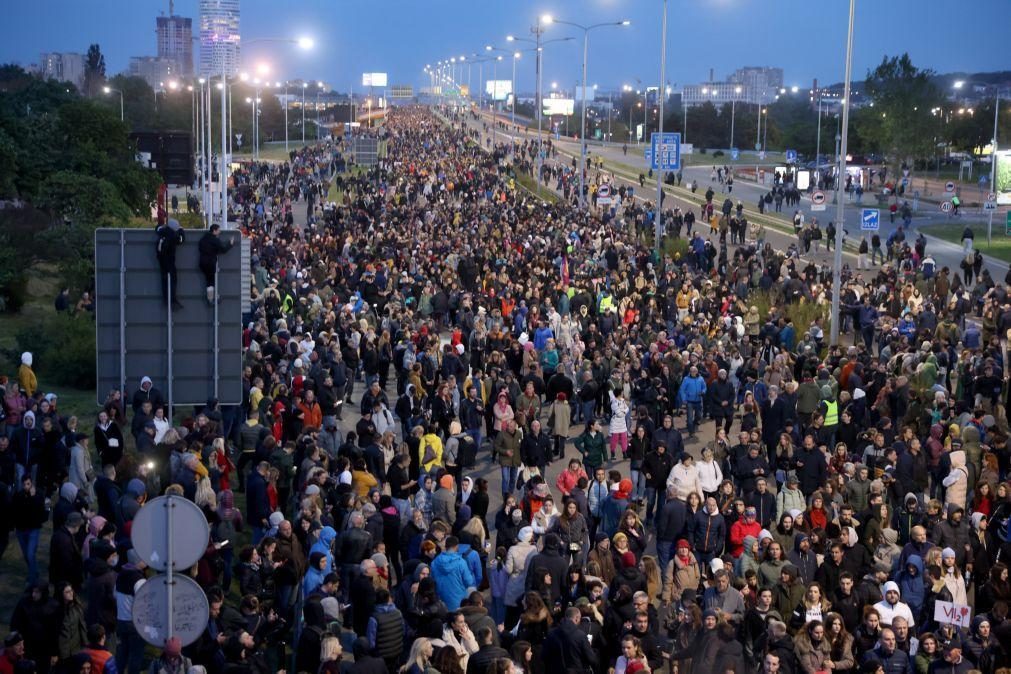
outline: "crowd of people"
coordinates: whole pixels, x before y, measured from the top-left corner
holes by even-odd
[[[589,212],[535,198],[519,186],[519,174],[534,170],[530,143],[482,145],[460,111],[392,108],[382,131],[388,152],[373,169],[343,172],[350,153],[339,141],[293,151],[287,163],[249,163],[235,173],[232,214],[253,244],[252,306],[244,333],[243,404],[170,410],[160,382],[145,378],[127,393],[112,392],[94,421],[65,416],[26,352],[16,376],[4,381],[0,466],[0,555],[15,532],[26,580],[0,656],[0,674],[47,672],[82,674],[265,674],[278,671],[431,674],[783,672],[995,673],[1011,665],[1006,523],[1011,512],[1004,356],[1011,311],[1007,289],[978,273],[963,282],[947,269],[922,273],[923,250],[905,248],[866,277],[848,272],[841,319],[852,346],[829,346],[822,319],[795,326],[791,310],[828,303],[823,270],[752,236],[694,233],[690,255],[656,257],[644,236],[653,206],[632,200]],[[195,643],[170,639],[152,653],[132,622],[133,596],[151,574],[131,544],[131,523],[146,501],[165,492],[191,499],[205,512],[211,531],[204,557],[188,572],[206,592],[211,619]],[[760,293],[773,299],[764,316],[753,301]],[[549,159],[546,175],[572,174]],[[49,530],[47,566],[37,555]]]

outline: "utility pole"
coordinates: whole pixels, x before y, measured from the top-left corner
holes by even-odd
[[[667,20],[667,14],[668,0],[663,1],[661,48],[661,61],[660,78],[658,90],[658,110],[659,114],[658,123],[658,132],[660,140],[655,150],[659,151],[663,146],[664,99],[666,94],[665,81],[666,46]],[[662,264],[663,259],[662,240],[663,227],[662,204],[662,181],[663,172],[661,163],[657,162],[659,167],[657,173],[657,189],[655,223],[655,245],[659,263]],[[657,161],[657,157],[653,157],[653,161]]]
[[[837,186],[837,194],[842,185],[845,173],[848,132],[849,111],[851,102],[851,83],[853,42],[856,0],[850,0],[847,46],[842,117],[841,140]],[[836,234],[833,276],[831,328],[831,345],[838,345],[840,326],[841,272],[842,264],[842,246],[845,221],[843,199],[838,199],[836,211]]]

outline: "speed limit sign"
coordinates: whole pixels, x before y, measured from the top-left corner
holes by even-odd
[[[941,202],[940,207],[941,210],[946,213],[950,212],[953,208],[953,204],[949,201]]]

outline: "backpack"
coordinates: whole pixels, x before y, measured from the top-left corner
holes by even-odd
[[[474,466],[476,462],[477,447],[473,439],[470,435],[462,435],[458,437],[459,443],[457,457],[457,465],[463,468],[468,468]]]

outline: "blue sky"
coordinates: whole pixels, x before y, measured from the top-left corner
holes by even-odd
[[[632,26],[590,32],[589,80],[606,89],[641,80],[653,83],[659,79],[661,0],[242,0],[242,30],[244,38],[310,35],[317,41],[315,50],[305,54],[282,45],[255,45],[243,57],[247,65],[266,59],[275,66],[271,78],[318,78],[340,90],[360,84],[362,71],[388,71],[390,83],[428,84],[422,67],[439,59],[482,50],[485,44],[505,45],[505,34],[529,35],[529,28],[542,13],[583,24],[630,18]],[[666,79],[675,86],[706,81],[712,67],[718,80],[743,65],[783,67],[787,85],[809,87],[815,77],[823,84],[842,81],[848,4],[845,0],[703,0],[670,3]],[[939,0],[857,0],[854,77],[859,79],[884,56],[908,51],[916,65],[943,72],[1011,69],[1011,52],[990,28],[1011,26],[1011,0],[974,0],[965,4]],[[155,16],[168,8],[168,0],[7,0],[0,25],[0,62],[34,63],[41,51],[85,51],[90,42],[101,43],[110,74],[125,70],[130,56],[155,54]],[[575,41],[546,48],[544,79],[569,87],[580,77],[581,31]],[[533,89],[533,58],[525,58],[517,68],[517,87],[521,92]],[[198,0],[176,0],[176,13],[198,19]],[[578,35],[575,30],[552,25],[544,38]],[[511,76],[507,65],[499,67],[500,80]],[[476,65],[471,76],[477,85]]]

